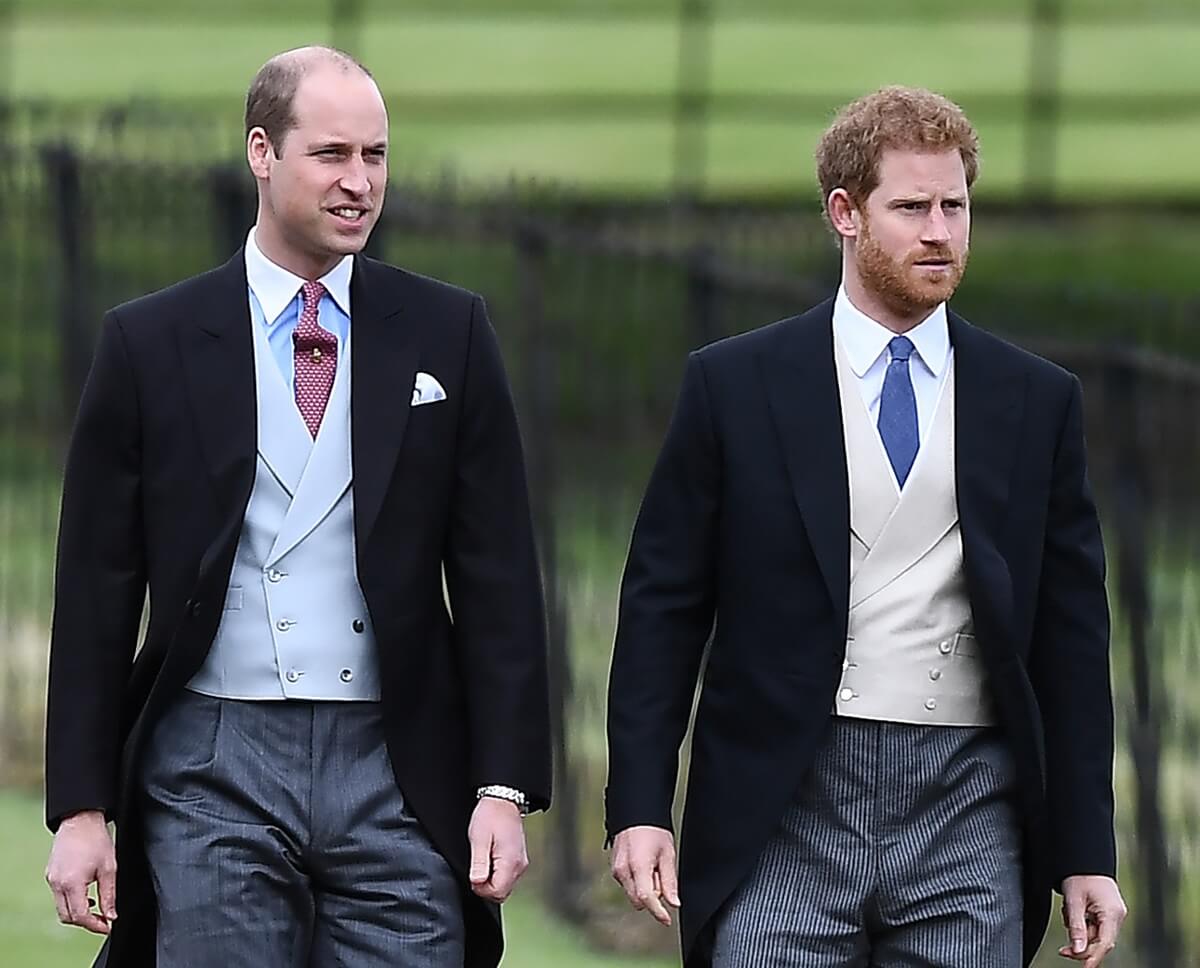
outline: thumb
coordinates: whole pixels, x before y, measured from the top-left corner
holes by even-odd
[[[678,893],[678,886],[676,870],[673,855],[670,851],[665,851],[660,855],[659,864],[659,870],[661,881],[662,892],[669,904],[676,908],[680,907],[680,899]]]
[[[489,833],[473,832],[470,838],[471,856],[469,871],[469,881],[476,885],[485,883],[489,878],[491,871],[492,838]]]
[[[1088,933],[1085,920],[1084,899],[1075,893],[1065,898],[1068,935],[1071,945],[1072,951],[1077,954],[1086,951],[1088,940]]]
[[[110,867],[103,867],[98,874],[98,889],[100,914],[110,922],[116,919],[117,915],[115,902],[116,894],[116,877],[115,870]]]

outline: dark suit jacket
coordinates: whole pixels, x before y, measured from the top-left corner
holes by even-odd
[[[524,790],[539,809],[550,803],[550,764],[543,604],[517,423],[495,336],[479,296],[359,256],[352,275],[352,439],[355,535],[359,579],[377,636],[388,752],[407,801],[464,883],[468,966],[495,966],[501,949],[498,910],[465,891],[469,850],[466,834],[476,786],[501,782]],[[256,462],[255,381],[244,262],[241,251],[223,267],[108,312],[82,399],[67,460],[60,530],[48,702],[46,785],[48,822],[83,808],[103,808],[118,823],[118,919],[106,951],[110,968],[153,965],[153,899],[137,830],[138,758],[154,724],[203,662],[217,629]],[[415,373],[432,372],[447,390],[446,402],[410,408]],[[148,630],[135,658],[135,645],[147,585],[151,604]],[[447,613],[442,586],[443,562],[454,618]]]
[[[848,615],[849,503],[846,460],[833,354],[831,300],[804,314],[704,348],[689,358],[680,397],[637,521],[624,578],[610,687],[607,825],[610,835],[635,824],[670,827],[678,759],[706,643],[713,632],[695,723],[681,845],[682,935],[687,966],[707,965],[713,916],[751,869],[801,782],[826,731],[842,666]],[[956,360],[956,476],[966,576],[974,619],[1002,723],[1018,763],[1025,830],[1025,937],[1029,958],[1045,932],[1051,887],[1067,874],[1114,873],[1112,773],[1113,729],[1108,662],[1108,616],[1101,537],[1086,472],[1079,383],[1072,375],[950,315],[950,333]]]

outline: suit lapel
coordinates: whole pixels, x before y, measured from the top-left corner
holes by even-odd
[[[184,381],[204,457],[220,507],[231,518],[241,519],[252,488],[256,455],[256,408],[254,358],[243,250],[239,251],[226,265],[214,271],[196,304],[191,322],[182,326],[178,335]]]
[[[359,255],[355,261],[351,287],[351,447],[353,470],[355,536],[359,553],[366,547],[388,489],[408,421],[420,350],[416,320],[402,317],[399,288],[393,270]]]
[[[351,483],[350,431],[347,398],[349,381],[347,371],[352,365],[352,352],[339,368],[316,440],[299,441],[309,445],[309,455],[288,511],[265,563],[268,567],[276,563],[312,532],[335,506]],[[303,430],[307,439],[307,428]]]
[[[956,523],[958,515],[951,486],[953,451],[955,374],[952,362],[939,396],[927,439],[923,443],[898,504],[856,573],[850,590],[851,608],[855,608],[890,584],[933,549]]]
[[[252,326],[255,358],[258,425],[257,444],[258,454],[272,474],[290,497],[295,497],[313,449],[313,441],[295,403],[294,396],[270,351],[267,336],[261,327]]]
[[[848,610],[849,566],[849,494],[842,418],[835,367],[832,325],[832,299],[781,326],[778,342],[760,357],[772,415],[795,498],[817,562],[840,621],[845,621]]]
[[[956,379],[955,433],[957,502],[968,570],[975,554],[1000,532],[1008,502],[1009,485],[1018,451],[1019,435],[1025,404],[1026,388],[1024,374],[1001,367],[999,354],[990,352],[991,337],[977,330],[956,314],[949,313],[950,336],[954,347]]]
[[[896,479],[876,428],[872,423],[854,374],[840,344],[835,340],[835,356],[846,446],[848,479],[850,496],[850,533],[868,550],[874,546],[900,502],[900,494]]]

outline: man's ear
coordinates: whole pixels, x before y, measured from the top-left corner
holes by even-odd
[[[274,149],[266,132],[262,127],[256,126],[249,131],[246,145],[247,161],[251,171],[255,177],[260,179],[268,177],[270,168],[270,163],[276,156]]]
[[[859,231],[859,209],[847,191],[840,187],[832,190],[826,201],[827,214],[835,232],[844,239],[852,239],[857,238]]]

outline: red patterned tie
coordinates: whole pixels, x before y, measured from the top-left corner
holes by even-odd
[[[326,290],[320,282],[304,282],[301,292],[302,306],[298,324],[293,334],[294,350],[294,383],[296,404],[312,436],[316,438],[331,392],[337,368],[337,342],[335,336],[318,324],[318,305]]]

